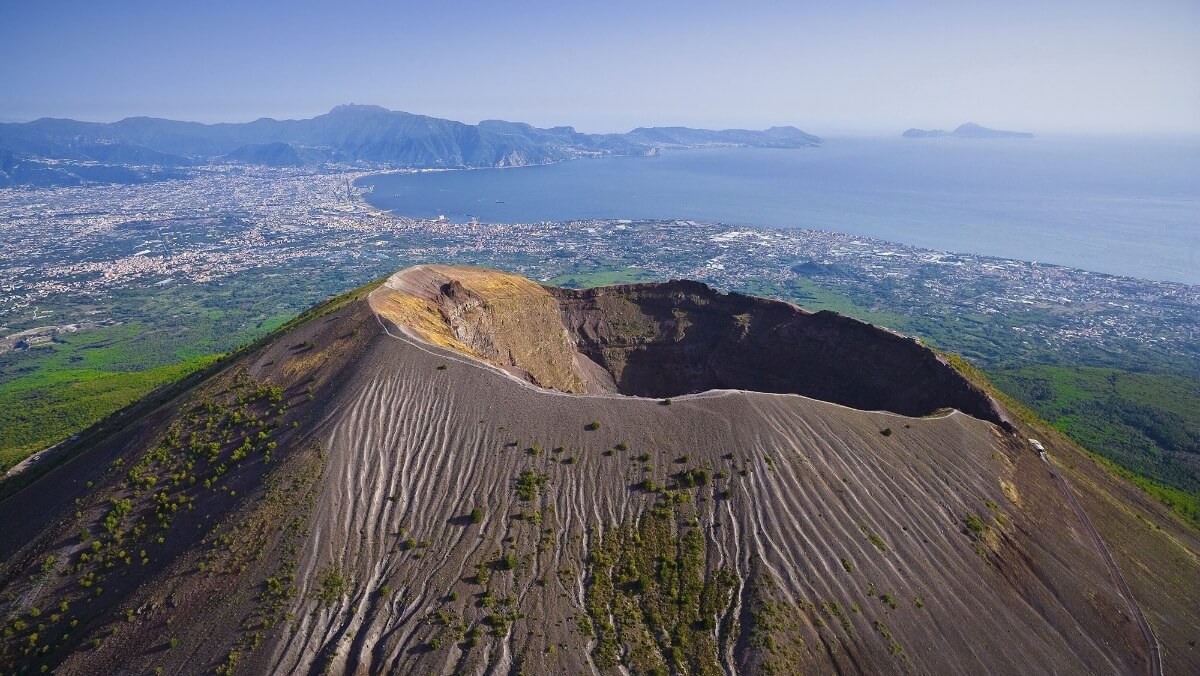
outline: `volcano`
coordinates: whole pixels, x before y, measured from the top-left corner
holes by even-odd
[[[6,672],[103,673],[997,673],[1199,673],[1200,537],[1140,490],[1113,475],[1038,419],[1003,398],[959,360],[892,331],[840,316],[682,281],[576,290],[549,288],[515,275],[475,267],[418,266],[321,304],[258,343],[102,422],[34,467],[0,485],[0,617],[5,618],[0,663]]]

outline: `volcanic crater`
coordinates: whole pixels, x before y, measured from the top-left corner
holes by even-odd
[[[395,274],[371,296],[374,307],[412,335],[484,361],[533,384],[565,392],[621,395],[665,399],[714,390],[736,390],[799,395],[864,410],[888,411],[907,416],[923,416],[954,409],[1007,428],[1011,426],[994,401],[918,340],[828,311],[812,313],[790,303],[715,290],[702,283],[688,280],[611,286],[580,290],[540,286],[523,277],[469,267],[417,266]]]

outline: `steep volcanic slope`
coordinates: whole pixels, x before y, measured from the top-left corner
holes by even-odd
[[[557,392],[528,384],[539,365],[580,390],[620,386],[622,371],[583,337],[617,350],[636,342],[608,315],[591,317],[559,295],[496,273],[421,267],[395,277],[366,299],[361,293],[323,309],[152,413],[87,446],[0,505],[1,609],[5,614],[4,666],[54,665],[60,673],[165,672],[506,672],[549,673],[683,672],[1146,673],[1150,651],[1100,552],[1043,464],[1021,438],[988,421],[956,412],[922,419],[860,410],[789,394],[719,390],[662,401],[626,395]],[[1186,642],[1197,634],[1198,538],[1057,441],[1046,440],[1106,538],[1120,533],[1114,553],[1155,626],[1169,672],[1194,673],[1200,661]],[[662,295],[660,286],[593,293],[593,297]],[[939,408],[957,392],[982,392],[948,387],[928,405]],[[529,316],[526,332],[496,308]],[[694,289],[679,307],[709,299],[711,292]],[[893,350],[863,339],[860,350]],[[768,320],[751,312],[751,333]]]

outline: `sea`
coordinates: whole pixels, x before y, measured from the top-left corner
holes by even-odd
[[[585,159],[533,167],[379,174],[360,178],[359,185],[372,187],[366,199],[376,207],[414,218],[445,218],[457,222],[523,223],[585,219],[677,219],[784,228],[810,228],[858,235],[934,249],[1064,265],[1108,274],[1200,285],[1200,138],[1039,137],[1031,139],[985,139],[827,138],[820,147],[789,150],[724,148],[663,151],[656,156]]]

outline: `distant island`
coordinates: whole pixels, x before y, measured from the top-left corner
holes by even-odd
[[[1033,138],[1033,134],[1029,133],[991,129],[977,124],[969,122],[961,125],[950,133],[940,129],[926,130],[911,128],[901,134],[907,138],[926,138],[949,137],[973,139],[1020,138]]]
[[[762,130],[710,130],[675,127],[638,128],[626,133],[586,134],[567,126],[539,128],[523,123],[487,120],[476,125],[371,106],[341,105],[311,119],[291,120],[260,119],[245,123],[205,124],[144,117],[127,118],[110,124],[46,118],[24,123],[0,124],[0,185],[72,185],[90,183],[134,183],[182,177],[190,167],[218,162],[272,166],[356,165],[372,168],[466,168],[526,166],[577,158],[622,155],[652,155],[663,148],[736,147],[788,149],[818,146],[822,139],[789,125]]]

